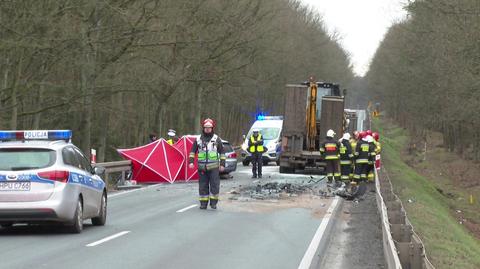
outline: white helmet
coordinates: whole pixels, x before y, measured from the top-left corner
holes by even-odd
[[[326,136],[329,137],[333,138],[334,137],[336,133],[331,129],[329,131],[328,129]]]
[[[175,130],[171,129],[169,129],[167,135],[171,137],[175,136],[176,132]]]
[[[254,128],[252,131],[253,133],[258,132],[259,132],[259,129],[258,128]]]
[[[350,140],[351,136],[348,132],[346,133],[344,133],[342,139],[346,140]]]
[[[372,136],[371,135],[367,135],[366,137],[366,141],[370,143],[372,143],[374,140]]]

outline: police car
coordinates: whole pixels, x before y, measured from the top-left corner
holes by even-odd
[[[91,219],[93,225],[102,226],[106,223],[107,207],[107,195],[105,182],[98,176],[104,172],[104,168],[98,167],[92,168],[89,160],[78,148],[71,143],[72,132],[68,130],[56,130],[52,131],[0,131],[0,226],[9,227],[16,223],[64,223],[72,233],[81,233],[84,219]]]

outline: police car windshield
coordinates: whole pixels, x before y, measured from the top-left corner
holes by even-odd
[[[0,149],[0,170],[5,171],[14,171],[27,170],[38,169],[48,167],[54,164],[56,159],[56,155],[54,150],[47,149],[27,148],[11,148],[7,149]]]
[[[280,128],[258,128],[260,133],[261,133],[264,140],[270,140],[277,139],[279,135],[280,131]],[[248,135],[249,138],[251,136],[253,132],[251,130]]]

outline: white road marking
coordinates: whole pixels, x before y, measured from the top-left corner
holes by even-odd
[[[108,237],[102,239],[92,243],[86,245],[86,247],[93,247],[106,242],[114,239],[124,235],[130,233],[130,231],[123,231],[121,232]]]
[[[330,221],[332,216],[335,211],[340,200],[340,199],[337,195],[333,200],[325,215],[316,232],[306,252],[303,257],[298,269],[309,269],[317,251],[319,245],[324,236],[324,234]]]
[[[182,209],[175,211],[178,213],[182,213],[192,208],[197,207],[197,204],[192,204],[194,205],[191,205]]]
[[[157,187],[163,184],[164,183],[160,183],[158,184],[150,185],[150,186],[142,188],[140,188],[132,190],[124,191],[117,193],[109,195],[107,196],[110,198],[122,195],[129,193],[135,192],[137,191],[144,190],[152,188]]]

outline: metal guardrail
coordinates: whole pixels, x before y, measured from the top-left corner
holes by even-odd
[[[394,194],[392,185],[388,177],[379,177],[375,168],[377,201],[377,205],[380,212],[383,237],[383,247],[387,268],[392,269],[433,269],[435,268],[428,259],[426,255],[424,246],[418,235],[414,232],[413,227],[409,221],[400,199]],[[386,172],[385,168],[381,168]]]
[[[122,161],[108,162],[100,163],[96,163],[95,166],[99,166],[105,168],[104,178],[108,191],[110,179],[109,178],[110,174],[114,173],[121,172],[120,185],[124,185],[126,178],[126,173],[132,169],[132,164],[131,160],[124,160]]]

